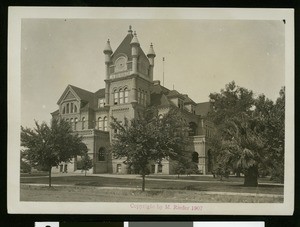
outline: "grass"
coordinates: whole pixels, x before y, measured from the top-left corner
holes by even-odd
[[[205,192],[222,192],[245,193],[251,193],[270,194],[283,195],[283,186],[271,185],[261,185],[257,187],[244,187],[243,182],[239,179],[235,179],[227,181],[222,181],[216,180],[211,177],[212,181],[198,182],[193,182],[185,180],[177,181],[163,180],[165,179],[158,180],[154,180],[147,177],[146,184],[146,189],[163,190],[169,189],[176,190],[192,191]],[[141,179],[132,179],[111,177],[91,176],[63,176],[59,177],[52,177],[52,185],[67,185],[82,186],[105,187],[137,188],[141,188]],[[27,177],[25,178],[21,178],[21,183],[40,184],[48,184],[48,177],[35,177],[31,178]]]
[[[148,190],[144,192],[137,190],[127,189],[129,190],[119,189],[107,189],[96,187],[77,186],[71,187],[66,186],[52,187],[25,185],[21,185],[21,201],[40,201],[63,202],[172,202],[189,203],[193,202],[202,203],[210,202],[214,203],[218,202],[223,203],[282,203],[284,198],[275,196],[274,197],[254,196],[232,195],[217,195],[205,194],[204,192],[184,190]]]

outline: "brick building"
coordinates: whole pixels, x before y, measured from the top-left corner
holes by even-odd
[[[209,103],[196,103],[187,95],[174,90],[170,90],[160,84],[159,80],[153,80],[153,71],[155,54],[152,43],[147,54],[141,49],[136,33],[129,27],[128,33],[115,51],[113,52],[110,45],[110,41],[108,40],[104,49],[105,61],[106,68],[104,82],[105,80],[105,88],[102,88],[95,92],[91,92],[71,85],[68,85],[57,103],[60,109],[52,113],[52,117],[62,118],[71,123],[74,131],[83,136],[84,141],[88,148],[90,157],[93,159],[93,167],[89,172],[96,173],[128,173],[128,170],[122,160],[112,158],[107,151],[110,144],[111,138],[115,132],[109,127],[112,116],[123,122],[124,118],[131,119],[135,118],[146,106],[156,106],[161,116],[168,111],[172,106],[177,108],[180,112],[183,120],[187,122],[191,128],[190,135],[192,142],[189,149],[193,150],[192,160],[197,162],[200,173],[206,174],[211,172],[212,164],[211,152],[209,148],[209,138],[213,132],[213,125],[205,119],[210,107]],[[173,167],[171,161],[166,160],[159,163],[152,164],[150,170],[152,173],[173,174]],[[63,163],[59,166],[53,168],[53,172],[69,172],[80,171],[80,167],[77,164],[80,157],[76,157],[71,163]]]

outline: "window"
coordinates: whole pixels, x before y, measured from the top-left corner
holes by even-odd
[[[71,118],[70,121],[71,126],[73,129],[73,118]]]
[[[189,136],[196,136],[197,132],[197,124],[193,122],[190,122],[189,125]]]
[[[105,149],[106,148],[102,147],[98,150],[98,161],[105,161],[105,155],[106,151],[105,153]]]
[[[151,166],[150,173],[155,173],[155,165],[153,163]]]
[[[73,103],[71,103],[71,106],[70,113],[73,113]]]
[[[66,112],[68,115],[69,111],[69,103],[67,105]]]
[[[85,128],[85,117],[83,117],[82,120],[82,130],[86,129]]]
[[[145,91],[144,96],[144,104],[146,107],[147,103],[147,94],[148,96],[147,91]]]
[[[119,90],[119,103],[122,104],[124,103],[124,98],[123,100],[124,95],[122,90]]]
[[[143,106],[144,104],[144,93],[145,92],[141,91],[141,102],[140,102]]]
[[[107,126],[107,117],[104,117],[104,121],[103,128],[104,126],[104,131],[108,131]]]
[[[127,88],[125,88],[124,91],[124,102],[127,103],[128,103],[129,99],[128,101],[128,97],[129,93]]]
[[[77,110],[77,107],[74,103],[74,111],[76,114]]]
[[[103,98],[102,98],[98,100],[98,107],[100,108],[105,106],[105,103]]]
[[[74,122],[75,120],[74,126],[74,130],[78,129],[77,128],[77,124],[78,120],[76,117],[75,119]]]
[[[62,113],[65,114],[66,110],[65,111],[65,107],[64,105]]]
[[[121,173],[121,164],[117,164],[117,173]]]
[[[162,173],[162,167],[164,167],[160,164],[158,164],[158,173]]]
[[[98,119],[98,128],[99,130],[103,130],[103,120],[100,116]]]
[[[140,103],[141,96],[141,92],[140,88],[137,92],[137,96],[138,96],[137,98],[138,100],[137,99],[138,103]]]
[[[114,92],[114,105],[117,105],[118,103],[118,93],[116,89]]]

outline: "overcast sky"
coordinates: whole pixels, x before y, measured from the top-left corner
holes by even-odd
[[[280,20],[140,20],[68,19],[23,19],[21,27],[21,122],[23,126],[33,127],[35,118],[40,122],[44,121],[49,122],[51,118],[50,113],[58,109],[57,102],[67,85],[71,84],[93,92],[104,87],[105,69],[103,49],[108,38],[114,51],[127,34],[128,27],[130,24],[137,33],[142,48],[146,54],[152,41],[156,54],[154,70],[154,79],[163,81],[162,58],[165,57],[165,86],[170,89],[174,88],[180,92],[187,94],[196,102],[204,102],[209,101],[209,93],[218,92],[228,83],[233,80],[240,86],[253,90],[256,95],[263,93],[272,100],[276,100],[279,90],[284,84],[285,46],[284,23]]]

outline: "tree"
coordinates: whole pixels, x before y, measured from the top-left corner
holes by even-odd
[[[245,174],[244,186],[258,186],[258,181],[259,171],[266,171],[268,168],[270,172],[279,172],[283,173],[283,167],[271,163],[283,163],[284,131],[284,91],[281,91],[281,96],[275,105],[263,95],[255,99],[253,96],[253,92],[245,88],[236,86],[234,82],[231,82],[219,93],[210,94],[210,100],[213,107],[208,116],[214,123],[217,128],[217,136],[218,142],[213,144],[214,148],[217,152],[219,170],[225,174],[229,169],[236,172],[241,172]]]
[[[85,153],[82,157],[82,158],[78,163],[78,165],[80,165],[82,170],[85,172],[85,177],[87,172],[87,171],[93,167],[93,162],[92,160],[88,154],[89,153]]]
[[[82,138],[77,135],[73,133],[69,123],[63,120],[53,119],[49,127],[45,122],[39,124],[35,122],[36,127],[33,129],[21,127],[21,144],[24,148],[23,152],[23,157],[29,162],[31,166],[35,167],[39,166],[49,171],[49,187],[51,187],[51,171],[52,167],[57,165],[62,162],[70,162],[72,158],[77,155],[81,155],[85,152],[87,152],[87,146],[82,142]]]
[[[191,152],[186,151],[184,155],[185,156],[178,156],[177,160],[173,163],[173,169],[176,174],[177,174],[177,178],[179,178],[180,174],[187,174],[185,175],[195,174],[199,172],[197,163],[193,162],[191,156],[192,158],[192,156]]]
[[[128,168],[132,169],[142,175],[142,191],[145,191],[145,177],[149,172],[149,162],[155,162],[159,163],[164,159],[169,159],[176,160],[182,156],[188,143],[188,128],[183,121],[177,120],[181,118],[180,114],[174,109],[170,109],[168,113],[164,114],[162,118],[158,116],[158,110],[153,108],[146,108],[144,112],[137,118],[131,120],[130,125],[128,124],[126,118],[124,126],[117,119],[113,118],[111,126],[116,132],[112,145],[112,150],[115,157],[125,159],[124,163],[128,164]]]

